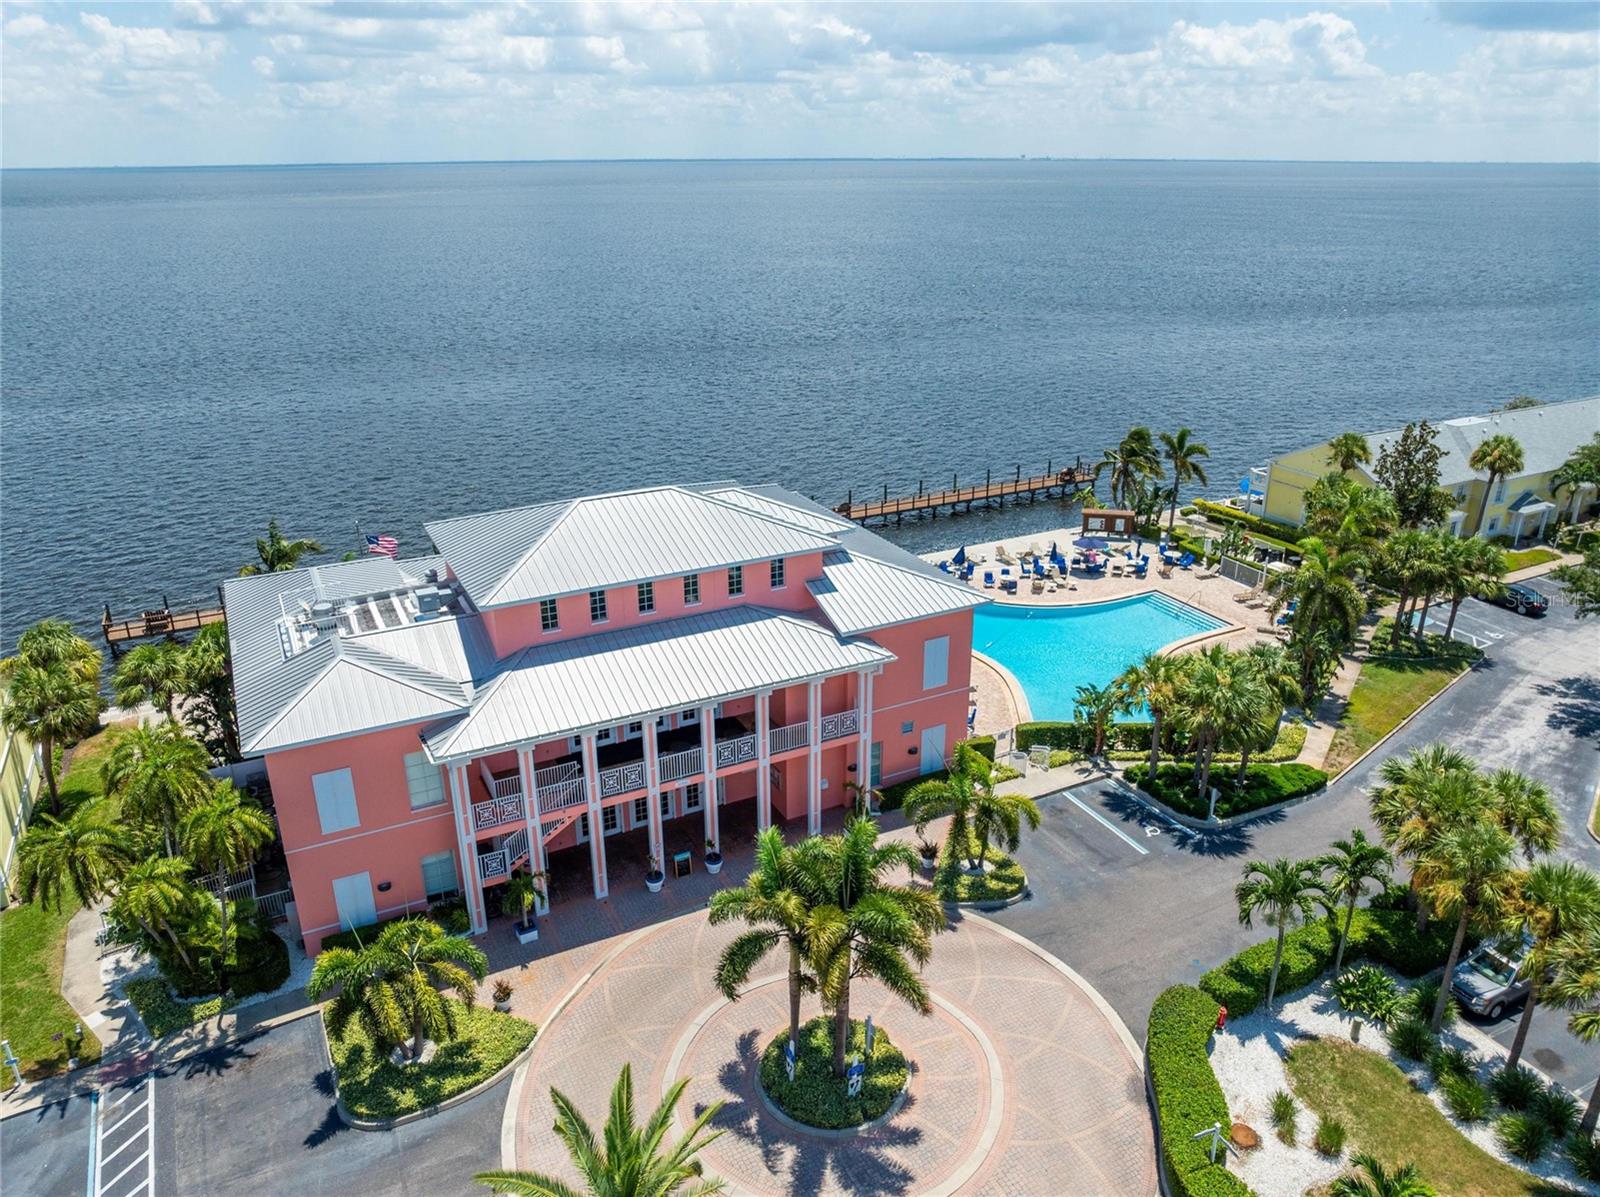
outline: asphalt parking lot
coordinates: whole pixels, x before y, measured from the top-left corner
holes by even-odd
[[[90,1145],[94,1102],[87,1096],[77,1096],[0,1120],[0,1191],[38,1197],[81,1197],[94,1189]]]

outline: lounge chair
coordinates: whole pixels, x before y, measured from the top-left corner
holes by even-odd
[[[1135,564],[1133,568],[1133,576],[1139,579],[1143,579],[1147,576],[1149,561],[1149,557],[1141,557]]]
[[[987,589],[991,589],[995,587],[995,577],[993,571],[985,571],[983,575],[983,586]]]
[[[1002,583],[1002,590],[1006,593],[1017,595],[1017,580],[1007,578]]]
[[[1044,590],[1044,582],[1041,578],[1035,577],[1031,583],[1031,593],[1036,594],[1041,594]]]
[[[1197,558],[1192,552],[1185,552],[1177,563],[1179,567],[1184,570],[1189,570]]]
[[[951,566],[949,560],[941,560],[938,564],[939,569],[947,574],[951,572]]]
[[[1015,564],[1015,559],[1003,545],[996,545],[996,560],[1003,564]]]

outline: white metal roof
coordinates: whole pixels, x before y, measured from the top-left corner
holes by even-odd
[[[807,582],[808,588],[830,623],[842,635],[855,635],[894,624],[966,610],[988,602],[982,594],[920,562],[939,576],[840,550],[824,555],[824,577]]]
[[[735,485],[722,485],[701,492],[725,502],[823,534],[833,534],[854,529],[853,523],[792,492],[771,486],[743,487]]]
[[[435,761],[476,755],[523,743],[609,726],[748,693],[875,666],[894,659],[892,654],[870,642],[845,640],[817,624],[794,615],[758,607],[739,607],[526,649],[508,659],[497,678],[480,692],[469,713],[424,733],[424,744]]]
[[[472,600],[483,609],[781,557],[820,552],[835,546],[833,538],[682,487],[659,487],[428,523],[425,528]]]
[[[1519,478],[1557,470],[1578,446],[1600,432],[1600,396],[1441,421],[1432,425],[1439,432],[1438,445],[1445,451],[1440,462],[1441,483],[1448,488],[1485,477],[1470,465],[1471,454],[1485,440],[1494,435],[1512,435],[1522,447],[1525,464]],[[1399,440],[1403,430],[1397,429],[1366,435],[1375,464],[1380,450]]]

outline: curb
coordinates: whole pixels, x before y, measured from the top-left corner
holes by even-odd
[[[507,1073],[516,1069],[528,1058],[539,1038],[537,1031],[527,1047],[517,1056],[488,1077],[467,1090],[425,1108],[388,1119],[369,1120],[358,1117],[349,1110],[338,1088],[337,1070],[333,1063],[327,1036],[326,1020],[320,1021],[324,1054],[334,1078],[336,1095],[335,1108],[343,1124],[360,1131],[381,1132],[440,1114],[473,1099],[504,1079]]]
[[[1324,795],[1333,779],[1329,778],[1322,786],[1308,794],[1224,819],[1209,821],[1185,815],[1168,806],[1117,775],[1114,781],[1120,789],[1157,814],[1171,821],[1198,831],[1214,831],[1231,829],[1306,803]]]
[[[756,1068],[755,1087],[765,1112],[792,1132],[839,1142],[852,1139],[881,1128],[895,1117],[904,1105],[909,1091],[910,1071],[908,1067],[906,1082],[898,1092],[885,1112],[872,1120],[855,1127],[841,1128],[825,1128],[813,1127],[790,1118],[773,1101],[760,1080],[758,1063]]]
[[[1025,692],[1016,678],[1009,669],[993,658],[973,648],[971,655],[974,660],[990,668],[999,678],[1008,691],[1014,709],[1018,717],[1010,730],[1014,738],[1015,725],[1033,721],[1031,708]]]
[[[1486,654],[1462,671],[1371,746],[1337,773],[1329,776],[1329,786],[1339,780],[1379,750],[1384,744],[1408,726],[1419,716],[1460,682],[1477,671],[1483,660],[1488,659]]]
[[[1003,910],[1031,898],[1031,889],[1025,884],[1022,890],[1010,898],[964,902],[942,901],[947,914],[953,914],[961,911],[988,912]]]

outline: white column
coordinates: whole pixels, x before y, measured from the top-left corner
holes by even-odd
[[[595,899],[605,899],[609,893],[606,863],[605,836],[601,816],[596,740],[594,732],[585,732],[582,736],[582,754],[587,797],[587,810],[590,836],[589,840]]]
[[[808,705],[809,741],[807,783],[807,828],[809,836],[821,834],[821,755],[822,751],[820,722],[822,685],[820,681],[813,681],[808,684]]]
[[[476,851],[476,833],[473,825],[468,779],[465,764],[450,765],[449,772],[453,808],[455,812],[462,874],[471,934],[482,934],[488,929]]]
[[[647,823],[649,840],[649,852],[655,859],[658,867],[665,876],[664,841],[660,800],[661,790],[658,768],[658,743],[656,719],[646,719],[644,728],[645,766],[649,807]]]
[[[524,799],[525,824],[529,845],[529,871],[536,874],[545,873],[547,869],[546,856],[542,833],[542,822],[537,789],[534,750],[530,748],[517,750],[517,757]],[[549,909],[548,896],[535,903],[536,912],[541,915],[547,914]],[[548,885],[547,880],[541,888],[547,895]]]
[[[758,743],[757,798],[757,821],[758,831],[765,831],[772,823],[771,797],[770,733],[771,729],[770,706],[771,690],[763,690],[756,695],[756,727]]]
[[[700,713],[702,740],[704,783],[703,806],[706,839],[711,845],[710,851],[720,852],[720,833],[716,786],[717,775],[715,753],[716,744],[714,706],[701,707]]]
[[[871,765],[873,670],[861,670],[857,676],[857,719],[858,723],[857,780],[864,793],[871,789]]]

